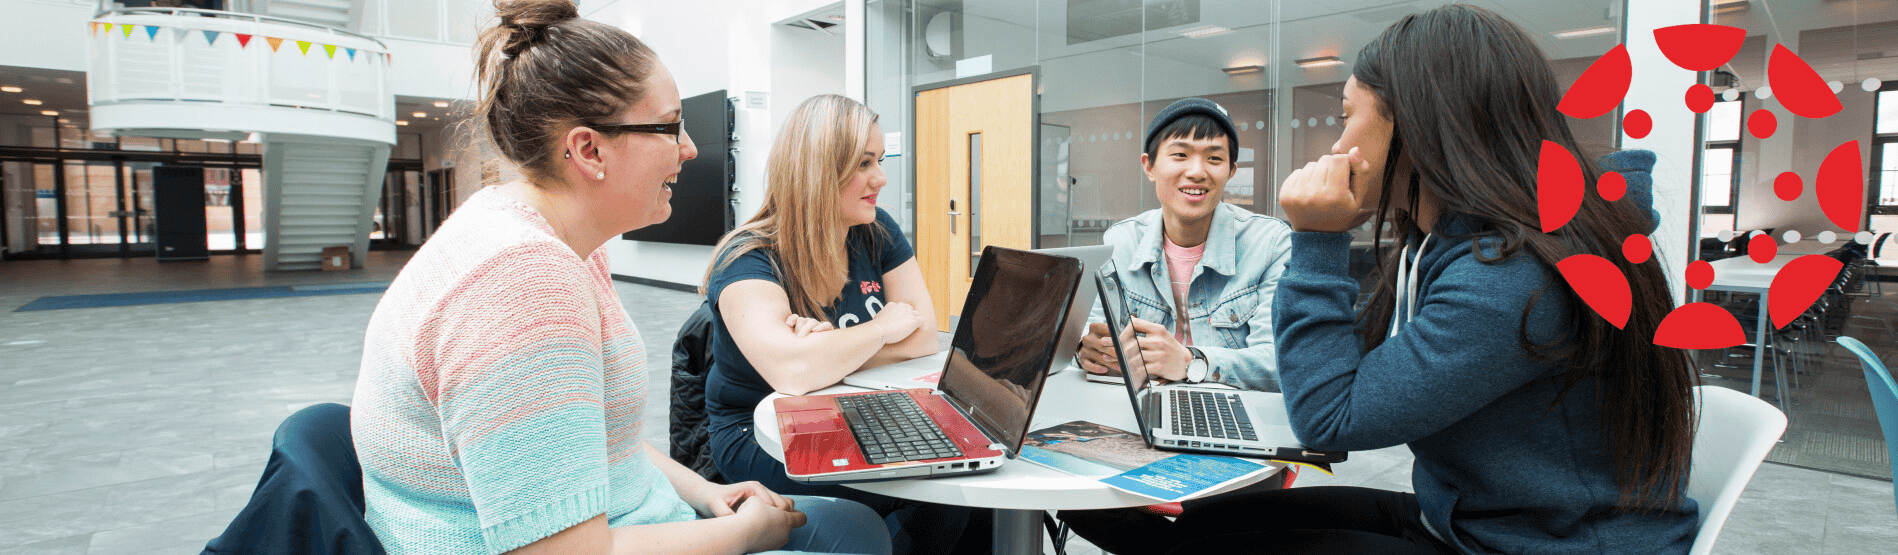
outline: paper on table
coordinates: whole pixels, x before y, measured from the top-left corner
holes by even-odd
[[[1074,421],[1030,432],[1021,452],[1022,459],[1081,477],[1097,480],[1114,488],[1166,502],[1173,502],[1196,497],[1234,482],[1252,477],[1268,469],[1267,464],[1241,458],[1163,452],[1149,448],[1138,434],[1086,421]]]

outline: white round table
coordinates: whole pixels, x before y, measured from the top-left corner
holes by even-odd
[[[1156,500],[1115,489],[1095,480],[1079,477],[1026,461],[1011,460],[993,472],[960,476],[841,484],[854,489],[911,500],[995,509],[994,554],[1026,554],[1041,552],[1041,512],[1046,510],[1097,509],[1147,506]],[[1029,427],[1033,430],[1077,420],[1084,420],[1130,431],[1139,430],[1124,385],[1086,382],[1078,370],[1070,369],[1050,375]],[[773,401],[786,395],[774,392],[755,408],[753,433],[759,445],[782,463],[784,459]],[[1215,493],[1233,490],[1267,479],[1283,469],[1282,463],[1269,463],[1267,471],[1228,486]],[[861,388],[841,384],[812,393],[817,394],[867,391]]]

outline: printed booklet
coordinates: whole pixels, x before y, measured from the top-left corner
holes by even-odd
[[[1030,432],[1023,446],[1020,458],[1078,476],[1097,480],[1117,489],[1167,502],[1175,502],[1196,497],[1236,481],[1247,479],[1270,469],[1266,463],[1242,458],[1168,452],[1149,448],[1139,434],[1085,421],[1074,421]]]

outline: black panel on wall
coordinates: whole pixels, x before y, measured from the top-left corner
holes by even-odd
[[[712,246],[734,226],[734,215],[730,205],[735,177],[733,142],[733,107],[724,89],[684,99],[682,103],[686,130],[698,149],[698,157],[683,164],[677,183],[672,185],[671,216],[665,222],[626,233],[621,237],[631,240]]]
[[[204,171],[202,167],[161,165],[153,168],[156,239],[156,259],[161,260],[204,259],[208,257],[207,233],[206,228]]]

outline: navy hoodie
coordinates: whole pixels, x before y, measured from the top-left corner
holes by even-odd
[[[1366,353],[1357,332],[1353,302],[1359,295],[1359,283],[1347,274],[1350,237],[1341,233],[1297,233],[1274,307],[1282,386],[1294,431],[1306,446],[1329,450],[1368,450],[1407,444],[1415,455],[1412,482],[1426,523],[1443,539],[1465,553],[1687,553],[1698,530],[1697,505],[1689,498],[1669,512],[1616,512],[1615,465],[1602,434],[1600,393],[1590,380],[1578,385],[1550,410],[1563,386],[1564,360],[1536,361],[1522,346],[1519,326],[1532,296],[1551,283],[1564,288],[1556,271],[1524,251],[1506,260],[1478,261],[1475,248],[1493,258],[1498,240],[1454,237],[1479,231],[1479,221],[1455,213],[1442,218],[1418,265],[1417,313],[1395,336]],[[1552,290],[1532,306],[1526,321],[1529,340],[1545,344],[1564,337],[1571,310],[1586,310]],[[1632,150],[1603,161],[1605,168],[1622,172],[1630,187],[1622,201],[1647,207],[1653,154]]]

